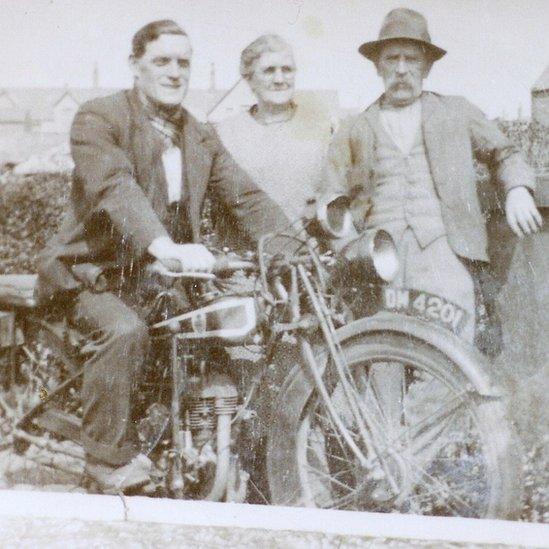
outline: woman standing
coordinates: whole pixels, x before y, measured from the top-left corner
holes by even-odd
[[[297,228],[305,212],[308,201],[314,198],[321,179],[322,166],[333,128],[330,114],[321,105],[295,101],[295,86],[296,68],[292,47],[278,35],[268,34],[258,38],[242,51],[240,65],[240,74],[247,82],[257,101],[251,108],[231,118],[219,122],[216,126],[220,138],[235,160],[269,196],[279,204]],[[221,243],[234,247],[239,242],[235,224],[230,223],[215,226]]]
[[[329,112],[319,104],[295,100],[296,65],[291,47],[279,36],[270,34],[259,37],[241,52],[240,75],[246,80],[257,102],[250,108],[231,118],[219,122],[216,126],[219,136],[233,158],[251,177],[257,185],[279,204],[297,231],[301,228],[301,220],[306,212],[308,202],[314,199],[321,182],[323,164],[333,129]],[[248,502],[265,503],[269,499],[265,467],[265,427],[273,418],[270,406],[288,370],[299,358],[291,345],[281,345],[276,354],[274,367],[269,368],[261,383],[254,406],[257,413],[257,421],[250,423],[242,434],[240,445],[244,466],[251,474]],[[215,225],[216,243],[235,249],[248,247],[225,211]],[[242,376],[246,377],[257,370],[250,364],[241,368]]]

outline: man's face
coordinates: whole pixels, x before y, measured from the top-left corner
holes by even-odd
[[[134,74],[137,87],[148,97],[158,103],[168,106],[172,106],[181,104],[187,92],[190,75],[190,65],[192,54],[190,42],[187,36],[168,34],[163,34],[153,41],[147,43],[144,54],[139,58],[130,57],[130,65]]]
[[[260,102],[281,105],[288,103],[293,99],[295,87],[295,78],[296,68],[292,52],[289,49],[275,52],[265,52],[254,62],[253,73],[249,81],[250,87]]]
[[[411,104],[421,95],[423,82],[430,70],[432,63],[427,57],[420,45],[412,42],[398,40],[382,46],[376,66],[378,74],[383,80],[385,88],[385,97],[388,103],[396,107],[401,107]]]

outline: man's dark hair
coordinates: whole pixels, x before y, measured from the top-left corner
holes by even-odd
[[[143,56],[146,50],[147,43],[157,40],[162,35],[167,34],[187,36],[187,34],[177,23],[172,20],[159,20],[147,24],[136,32],[132,40],[132,56],[137,59]]]

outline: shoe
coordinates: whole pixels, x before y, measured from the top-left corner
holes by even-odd
[[[117,468],[104,463],[86,462],[85,471],[89,478],[96,483],[99,489],[103,493],[110,493],[114,494],[141,487],[151,482],[152,461],[143,454],[139,454],[125,465]]]

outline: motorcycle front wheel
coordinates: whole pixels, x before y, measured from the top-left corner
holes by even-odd
[[[377,443],[376,452],[369,452],[345,395],[343,384],[328,359],[323,378],[332,403],[351,438],[366,454],[366,461],[359,461],[336,427],[307,370],[303,367],[294,369],[287,380],[275,408],[279,416],[270,429],[267,457],[268,478],[273,503],[347,510],[488,518],[515,518],[520,512],[521,461],[517,440],[505,415],[501,398],[480,395],[472,386],[460,366],[439,350],[426,342],[398,332],[362,334],[343,343],[341,348],[355,396],[367,410]]]

